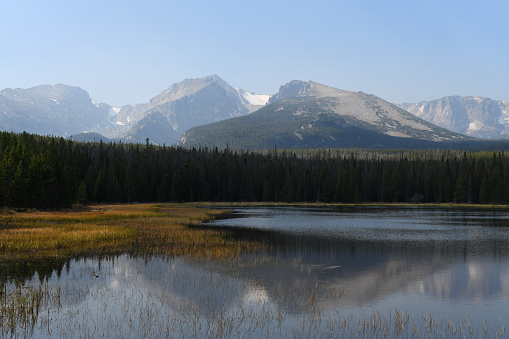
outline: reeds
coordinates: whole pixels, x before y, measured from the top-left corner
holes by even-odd
[[[100,280],[116,271],[115,279],[120,285],[109,284],[97,285],[96,277],[91,277],[85,283],[75,280],[67,281],[63,287],[17,287],[11,291],[5,289],[1,297],[8,302],[2,302],[0,337],[81,337],[86,338],[107,337],[128,338],[132,337],[163,338],[169,337],[204,338],[433,338],[472,338],[487,337],[506,338],[505,324],[501,321],[493,323],[486,321],[478,323],[465,319],[458,322],[431,314],[412,314],[398,309],[381,312],[374,310],[350,314],[339,305],[345,292],[342,288],[332,289],[319,283],[303,286],[299,284],[271,284],[261,281],[248,281],[239,279],[234,267],[228,268],[229,274],[217,274],[217,267],[210,268],[208,260],[199,265],[191,258],[167,259],[151,257],[158,269],[150,268],[143,259],[139,258],[140,267],[135,276],[123,273],[131,271],[136,262],[130,260],[127,254],[115,260],[115,264],[103,262]],[[150,276],[150,287],[132,288],[138,285],[137,279],[144,281]],[[161,269],[169,265],[173,266],[171,270]],[[223,260],[219,260],[215,265],[222,265]],[[329,305],[338,305],[335,310]]]
[[[234,255],[245,249],[249,249],[255,247],[251,242],[233,241],[224,237],[224,231],[202,230],[192,230],[187,226],[199,224],[212,219],[226,211],[197,208],[191,205],[173,204],[133,204],[131,205],[109,205],[95,206],[86,211],[30,212],[18,213],[13,216],[9,228],[0,230],[0,256],[7,257],[26,254],[37,255],[73,254],[89,251],[134,251],[138,253],[157,254],[168,254],[174,256],[186,255],[217,258]]]
[[[36,289],[28,286],[18,286],[10,292],[5,285],[1,293],[2,301],[0,304],[0,331],[1,337],[5,337],[9,336],[14,337],[20,335],[24,337],[28,337],[32,335],[37,322],[40,310],[43,306],[56,305],[60,305],[60,288],[53,290],[40,286]]]
[[[14,215],[8,228],[0,230],[0,253],[4,256],[39,256],[86,251],[121,251],[126,253],[107,271],[108,262],[103,262],[98,275],[93,276],[95,265],[84,268],[85,273],[63,286],[50,288],[44,285],[33,287],[20,285],[10,289],[5,284],[0,291],[0,337],[150,337],[235,338],[239,337],[294,338],[334,337],[419,338],[449,338],[506,337],[504,321],[475,323],[465,319],[459,322],[429,314],[411,314],[397,309],[389,312],[349,313],[341,309],[342,298],[349,292],[340,286],[323,286],[318,282],[309,284],[279,283],[244,279],[242,269],[255,269],[267,266],[292,265],[257,253],[265,244],[254,241],[235,240],[225,231],[190,227],[218,217],[223,211],[178,204],[97,205],[88,211],[42,212],[20,213]],[[137,272],[138,276],[126,274],[113,274],[113,269],[122,270],[123,257],[131,259],[157,260],[161,268],[148,272]],[[144,282],[149,273],[151,288],[146,290],[132,281],[140,277]],[[113,275],[119,282],[98,285]],[[246,252],[256,252],[255,256],[242,256]],[[126,264],[126,270],[130,269],[133,262]],[[37,252],[25,252],[33,248]],[[88,305],[84,299],[93,301]],[[117,283],[123,288],[114,288]]]

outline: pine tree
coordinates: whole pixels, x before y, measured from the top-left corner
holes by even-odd
[[[78,205],[79,204],[85,206],[88,202],[87,196],[87,192],[86,185],[84,181],[81,181],[80,183],[76,197],[76,201]]]

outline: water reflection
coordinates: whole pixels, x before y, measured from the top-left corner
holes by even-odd
[[[336,209],[249,208],[237,210],[239,218],[216,221],[212,226],[233,229],[236,237],[244,238],[261,237],[271,243],[269,256],[294,264],[281,267],[269,267],[265,270],[243,271],[242,275],[246,278],[253,277],[270,283],[299,284],[304,280],[324,286],[345,286],[349,292],[342,301],[342,306],[359,307],[369,305],[383,308],[383,300],[397,294],[419,296],[437,300],[434,311],[446,309],[450,306],[459,307],[473,302],[488,305],[495,301],[508,305],[509,238],[508,215],[506,211],[467,211],[432,209],[392,209],[388,208]]]
[[[293,326],[304,316],[314,317],[318,310],[331,317],[350,312],[401,309],[418,314],[431,313],[461,319],[465,317],[481,322],[486,318],[508,320],[505,311],[509,305],[509,238],[507,213],[500,211],[468,211],[425,209],[392,209],[388,208],[344,209],[247,208],[237,210],[235,218],[215,221],[205,227],[226,227],[232,237],[264,240],[268,244],[266,252],[246,254],[226,262],[127,254],[106,257],[97,255],[40,260],[29,257],[23,260],[0,262],[0,287],[19,285],[34,286],[45,284],[52,288],[61,288],[62,302],[53,311],[41,316],[41,325],[61,316],[68,320],[58,323],[51,334],[40,328],[43,335],[76,334],[83,328],[108,328],[104,334],[121,333],[133,336],[160,336],[169,333],[185,335],[201,329],[206,336],[215,336],[210,328],[223,323],[230,316],[238,319],[249,312],[252,323],[239,323],[239,336],[246,335],[250,328],[257,328],[258,336],[283,337],[281,320]]]

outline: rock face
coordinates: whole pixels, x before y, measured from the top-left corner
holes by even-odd
[[[159,144],[166,143],[167,145],[176,143],[183,132],[193,127],[234,117],[246,115],[263,106],[267,101],[269,96],[258,95],[241,89],[235,89],[215,74],[204,78],[196,79],[187,79],[172,86],[145,104],[123,106],[118,113],[117,118],[118,124],[123,125],[123,132],[117,132],[116,137],[120,137],[127,142],[143,142],[147,137]]]
[[[306,98],[310,101],[314,101],[318,103],[321,108],[328,112],[344,117],[352,118],[365,125],[384,134],[399,137],[408,137],[417,138],[435,141],[454,140],[462,137],[414,116],[402,109],[378,97],[360,92],[354,92],[342,90],[327,86],[314,82],[292,81],[281,87],[278,93],[274,95],[269,99],[269,103],[274,103],[286,98]]]
[[[145,142],[147,137],[153,143],[170,145],[176,143],[183,132],[192,127],[248,114],[265,105],[269,99],[269,95],[260,95],[240,89],[235,89],[215,74],[204,78],[186,80],[172,85],[147,103],[114,107],[93,101],[85,90],[60,84],[39,86],[28,89],[6,89],[0,92],[0,130],[6,131],[35,133],[45,135],[49,134],[68,137],[86,132],[96,132],[102,135],[104,140],[108,139],[115,140],[121,139],[126,142]],[[91,139],[84,135],[79,138]]]
[[[60,84],[55,85],[44,85],[26,89],[5,89],[0,92],[0,130],[6,131],[35,133],[44,135],[69,136],[87,131],[97,131],[114,126],[115,114],[111,106],[93,101],[87,92],[80,88]]]
[[[377,97],[360,92],[345,91],[312,82],[292,81],[281,87],[278,93],[270,97],[267,105],[252,114],[207,125],[193,128],[183,134],[178,144],[184,146],[213,146],[245,149],[275,147],[338,147],[405,148],[410,144],[421,145],[425,142],[461,141],[469,138],[432,124],[417,117],[400,108]]]
[[[481,138],[509,138],[509,101],[504,101],[494,100],[489,98],[475,97],[450,96],[435,100],[417,103],[405,103],[398,106],[421,118],[434,124],[459,133]]]
[[[371,140],[378,139],[377,133],[384,136],[378,141],[367,145],[387,144],[386,136],[401,138],[414,138],[436,142],[452,140],[462,140],[468,136],[484,138],[509,138],[509,101],[499,101],[486,98],[453,96],[427,102],[394,105],[378,97],[360,92],[345,91],[310,81],[292,81],[280,87],[279,92],[271,96],[257,94],[233,87],[216,75],[186,80],[172,85],[147,103],[114,107],[93,101],[87,92],[80,88],[61,84],[39,86],[27,89],[7,89],[0,91],[0,130],[69,137],[85,132],[100,133],[105,139],[145,143],[148,137],[152,143],[171,145],[180,140],[181,145],[208,139],[207,143],[220,144],[214,135],[198,136],[195,131],[182,134],[192,128],[233,118],[238,119],[255,114],[253,118],[237,121],[229,127],[222,125],[221,139],[240,131],[251,138],[262,138],[252,134],[263,129],[263,135],[271,140],[282,140],[283,135],[289,146],[294,141],[301,146],[325,147],[320,140],[345,139],[347,134],[357,128],[356,138],[362,138],[363,131],[369,131],[370,136],[364,136]],[[341,137],[336,133],[343,130]],[[245,136],[239,135],[238,141]]]

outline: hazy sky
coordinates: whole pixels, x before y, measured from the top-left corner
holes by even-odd
[[[173,84],[187,78],[194,78],[217,74],[233,86],[263,94],[273,94],[285,83],[292,80],[311,80],[342,89],[371,93],[395,103],[429,100],[449,95],[474,95],[509,100],[509,1],[450,1],[446,0],[406,1],[295,1],[222,1],[104,0],[98,1],[0,0],[0,88],[26,88],[38,85],[62,83],[80,87],[88,91],[93,99],[114,105],[146,102]]]

